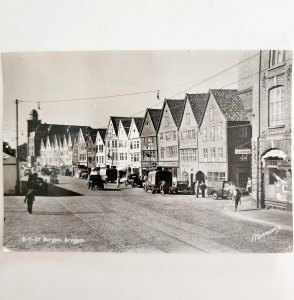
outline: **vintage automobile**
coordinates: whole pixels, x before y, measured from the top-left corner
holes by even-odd
[[[92,189],[96,188],[94,189],[99,189],[103,190],[104,189],[104,185],[101,175],[90,175],[89,180],[87,184],[88,185],[88,189],[94,190]]]
[[[41,169],[41,174],[44,176],[50,176],[52,172],[51,169],[47,168],[49,167],[44,167],[42,168]]]
[[[172,191],[175,193],[189,194],[193,194],[193,190],[191,186],[189,186],[188,182],[184,181],[177,181],[175,185],[173,186]]]
[[[147,182],[145,182],[145,191],[151,190],[152,194],[157,193],[155,192],[160,192],[160,187],[163,181],[165,181],[166,185],[165,183],[164,193],[172,193],[172,173],[169,171],[155,170],[157,171],[150,171],[148,175]]]
[[[143,186],[143,181],[140,179],[138,174],[132,174],[128,175],[125,181],[125,185],[128,186],[126,185],[131,185],[133,187],[138,187],[142,188]]]
[[[229,181],[211,181],[207,183],[207,195],[212,197],[215,200],[219,198],[228,198],[230,195],[230,185]]]
[[[87,179],[88,177],[88,171],[84,170],[82,170],[81,172],[80,170],[79,177],[79,178],[83,179]]]

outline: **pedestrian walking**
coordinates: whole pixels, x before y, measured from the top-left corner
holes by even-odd
[[[246,188],[246,189],[250,194],[252,191],[252,182],[251,177],[248,177]]]
[[[120,187],[120,177],[118,173],[117,180],[117,189],[121,188]]]
[[[239,202],[241,205],[241,193],[240,189],[235,187],[233,193],[233,197],[235,205],[235,213],[237,210]]]
[[[47,179],[45,179],[44,184],[44,192],[46,196],[48,193],[48,184]]]
[[[234,183],[232,182],[228,183],[230,184],[229,191],[229,200],[233,200],[234,201],[233,197],[233,193],[234,193],[236,187]]]
[[[203,199],[205,196],[205,192],[206,188],[207,188],[205,183],[202,181],[201,181],[200,185],[200,189],[202,194]]]
[[[160,190],[163,196],[165,195],[165,191],[166,183],[165,181],[162,181],[160,186]]]
[[[33,189],[29,189],[29,190],[25,197],[24,202],[25,203],[27,203],[28,210],[29,214],[32,214],[33,203],[35,200],[34,190]]]

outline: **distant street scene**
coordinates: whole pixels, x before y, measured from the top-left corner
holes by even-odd
[[[58,251],[198,253],[280,253],[293,251],[292,179],[291,154],[291,111],[292,51],[280,50],[256,50],[252,51],[169,51],[73,52],[7,53],[2,55],[4,86],[3,167],[4,175],[4,251]]]

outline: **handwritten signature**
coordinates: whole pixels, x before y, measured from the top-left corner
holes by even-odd
[[[273,228],[269,230],[259,234],[260,233],[256,233],[252,235],[252,242],[255,242],[265,237],[274,233],[276,234],[281,230],[281,226],[279,225],[278,225]]]

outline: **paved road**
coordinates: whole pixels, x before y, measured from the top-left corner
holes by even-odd
[[[240,220],[222,214],[221,209],[230,202],[226,200],[219,200],[215,201],[210,198],[198,198],[188,195],[153,195],[146,193],[141,188],[122,187],[117,191],[116,185],[108,184],[104,191],[92,191],[87,189],[85,180],[68,177],[61,177],[59,186],[85,196],[55,197],[37,197],[34,206],[32,215],[28,214],[22,197],[5,197],[5,220],[4,246],[12,251],[23,250],[54,251],[87,251],[110,252],[155,252],[194,253],[273,252],[285,252],[292,251],[292,232],[281,230],[272,233],[257,241],[252,241],[252,236],[256,233],[260,234],[272,230],[271,226]]]

